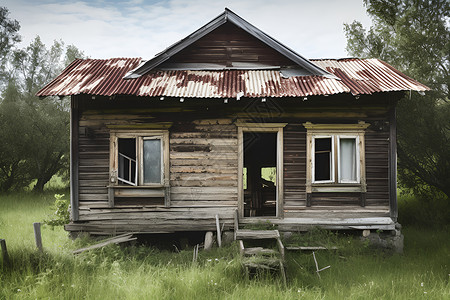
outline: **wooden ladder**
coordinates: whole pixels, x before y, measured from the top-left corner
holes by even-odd
[[[285,254],[285,249],[278,230],[261,230],[239,229],[237,210],[236,212],[235,221],[235,238],[238,242],[240,254],[242,259],[242,263],[248,277],[250,270],[279,270],[285,285],[286,283],[286,275],[284,266]],[[275,240],[278,250],[261,247],[245,247],[244,241],[248,240],[260,241],[265,240]]]

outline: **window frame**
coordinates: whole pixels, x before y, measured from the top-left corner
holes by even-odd
[[[124,187],[141,188],[145,187],[152,188],[161,188],[169,186],[169,133],[165,130],[142,130],[136,131],[122,130],[110,131],[110,184],[116,187]],[[125,186],[119,185],[118,174],[118,138],[136,138],[136,165],[138,177],[136,186],[130,185]],[[146,139],[161,139],[161,179],[159,183],[143,183],[143,141]]]
[[[335,148],[335,137],[332,135],[322,135],[318,134],[320,135],[313,135],[312,138],[312,150],[311,148],[312,159],[311,164],[312,162],[312,182],[315,183],[334,183],[335,181],[335,154],[334,156]],[[330,180],[315,180],[315,153],[316,155],[315,147],[315,143],[316,139],[324,139],[326,138],[331,138],[331,149],[330,170]]]
[[[336,183],[340,183],[359,184],[361,179],[360,168],[361,170],[360,151],[361,151],[360,146],[360,140],[358,135],[350,135],[344,134],[346,135],[336,135],[336,147],[337,167],[338,169]],[[355,146],[356,174],[356,181],[352,181],[342,180],[341,177],[341,170],[342,172],[341,163],[342,165],[340,153],[341,149],[340,145],[341,139],[355,139]]]
[[[140,186],[159,186],[164,185],[164,156],[165,158],[164,151],[164,137],[161,135],[149,136],[145,135],[147,136],[140,136],[137,143],[138,145],[139,161],[138,159],[139,167],[138,171],[139,175],[138,179],[139,185]],[[145,183],[144,180],[144,140],[155,140],[157,139],[161,140],[160,141],[160,148],[161,154],[160,161],[161,165],[160,182],[158,183]]]
[[[314,192],[366,192],[365,167],[365,143],[364,139],[365,131],[371,124],[360,122],[356,124],[315,124],[308,122],[303,124],[307,131],[307,144],[306,148],[307,156],[307,166],[306,190],[307,194]],[[332,169],[332,180],[315,180],[315,139],[320,138],[328,138],[332,137],[332,161],[331,165]],[[340,180],[341,163],[340,158],[340,140],[346,138],[354,138],[356,147],[356,181]]]

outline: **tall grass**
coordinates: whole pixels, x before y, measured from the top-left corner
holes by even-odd
[[[71,251],[93,242],[85,238],[71,241],[60,227],[52,230],[48,227],[42,228],[44,254],[35,250],[32,223],[42,221],[51,212],[49,208],[53,201],[52,194],[40,196],[29,194],[0,196],[0,237],[6,240],[11,260],[11,267],[0,265],[0,299],[216,299],[414,299],[450,299],[449,274],[450,246],[446,229],[434,230],[409,227],[404,228],[405,240],[405,255],[395,255],[374,250],[348,236],[339,237],[334,234],[320,231],[298,238],[297,242],[308,243],[319,242],[326,245],[339,245],[339,250],[318,252],[316,254],[320,269],[330,264],[331,268],[320,273],[321,279],[315,274],[315,266],[311,253],[287,252],[288,285],[284,285],[280,277],[262,273],[250,280],[243,275],[236,245],[232,245],[209,252],[200,251],[197,262],[192,263],[192,249],[171,252],[143,246],[123,247],[112,245],[76,256],[71,255]]]
[[[450,200],[444,196],[431,199],[426,199],[414,196],[413,194],[403,193],[398,196],[399,214],[399,222],[404,225],[409,226],[416,226],[434,228],[439,228],[448,227],[450,223]]]

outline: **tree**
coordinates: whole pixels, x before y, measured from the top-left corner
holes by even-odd
[[[350,55],[365,58],[379,58],[395,66],[408,75],[429,86],[432,90],[422,97],[416,93],[410,93],[398,103],[398,152],[399,178],[402,185],[428,198],[433,197],[442,192],[450,198],[450,105],[449,101],[450,37],[450,3],[446,0],[394,0],[390,1],[380,0],[365,0],[364,3],[374,25],[367,31],[358,20],[343,26],[347,39],[347,50]]]
[[[0,190],[4,191],[22,188],[28,186],[32,181],[36,180],[33,191],[42,191],[44,186],[55,174],[67,172],[69,157],[69,100],[52,97],[40,99],[34,95],[40,88],[61,72],[64,67],[76,58],[85,56],[73,44],[66,47],[62,41],[55,41],[51,47],[47,48],[38,36],[25,49],[16,49],[7,55],[7,63],[11,68],[8,77],[4,77],[2,82],[5,87],[0,102],[0,161]]]
[[[25,122],[29,120],[23,117],[24,106],[21,100],[21,96],[13,84],[9,84],[3,94],[3,100],[0,104],[0,141],[2,141],[0,144],[0,191],[4,192],[9,190],[21,188],[30,184],[32,180],[30,173],[30,167],[25,159],[29,152],[26,139],[17,137],[26,137],[29,125]]]
[[[5,7],[0,7],[0,82],[6,82],[5,80],[8,76],[8,72],[5,70],[11,53],[16,43],[20,42],[21,39],[18,33],[20,26],[18,21],[9,19],[8,16],[10,11]]]

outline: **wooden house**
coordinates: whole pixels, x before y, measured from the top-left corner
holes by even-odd
[[[59,76],[38,92],[38,96],[71,96],[71,222],[64,228],[72,232],[86,232],[99,235],[133,232],[150,233],[214,230],[216,213],[227,230],[232,228],[234,212],[238,211],[240,224],[269,220],[282,231],[304,230],[316,226],[333,229],[371,229],[394,230],[397,220],[396,175],[396,103],[408,92],[429,89],[379,59],[322,59],[308,60],[258,29],[226,8],[220,16],[149,60],[139,58],[79,59],[70,64]]]

